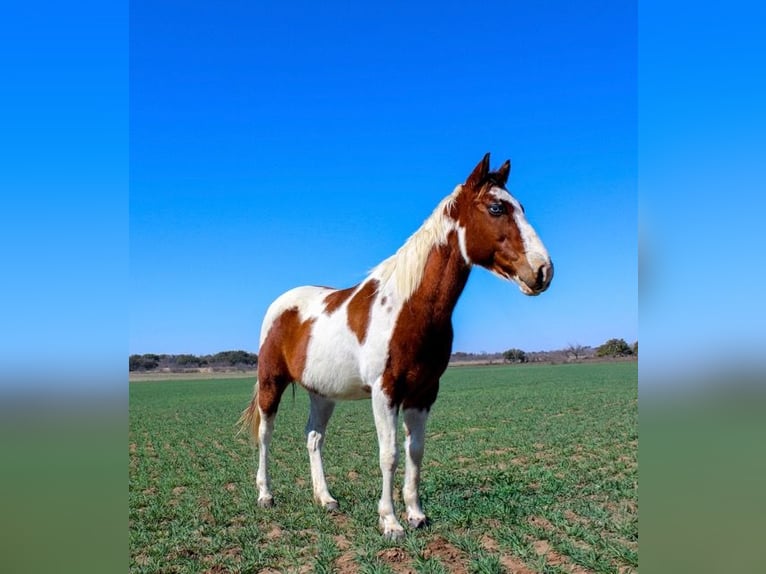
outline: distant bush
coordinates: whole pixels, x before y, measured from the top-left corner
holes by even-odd
[[[527,357],[526,352],[520,349],[513,348],[507,350],[503,353],[503,357],[506,362],[515,363],[527,363]]]
[[[130,355],[129,360],[129,371],[139,371],[152,370],[158,367],[160,359],[158,355],[150,354],[144,355]]]
[[[600,357],[612,357],[633,355],[633,352],[624,339],[618,339],[614,338],[607,341],[596,349],[596,355]]]

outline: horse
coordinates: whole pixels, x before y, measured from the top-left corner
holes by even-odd
[[[299,383],[310,396],[310,411],[306,431],[314,500],[329,511],[338,511],[338,502],[329,492],[321,457],[327,426],[337,400],[371,399],[378,442],[382,489],[378,506],[379,528],[387,539],[398,539],[406,534],[394,512],[393,481],[398,462],[397,423],[401,410],[404,434],[405,473],[402,492],[409,526],[418,529],[427,523],[418,494],[427,417],[438,393],[440,378],[449,363],[453,339],[452,312],[475,264],[502,278],[516,283],[524,295],[538,295],[547,289],[553,276],[553,264],[541,240],[526,219],[524,207],[505,189],[511,165],[507,160],[497,171],[490,171],[490,156],[488,152],[465,180],[437,205],[434,211],[396,253],[373,268],[360,284],[344,289],[313,286],[297,287],[281,295],[269,306],[262,324],[257,378],[252,399],[240,418],[241,429],[248,429],[259,451],[256,479],[259,507],[270,507],[274,503],[268,467],[270,441],[281,396],[289,383]]]

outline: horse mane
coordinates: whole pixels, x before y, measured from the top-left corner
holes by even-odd
[[[444,198],[424,222],[393,255],[381,262],[371,271],[371,275],[377,277],[380,282],[379,292],[383,290],[390,285],[403,300],[407,300],[417,288],[422,280],[428,256],[432,249],[437,246],[446,243],[449,232],[456,228],[456,222],[450,215],[453,206],[463,186],[459,184],[451,194]]]

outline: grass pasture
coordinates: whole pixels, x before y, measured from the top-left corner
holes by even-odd
[[[130,572],[275,572],[402,573],[476,572],[542,573],[630,572],[638,570],[637,451],[638,440],[637,363],[631,362],[591,364],[469,367],[448,369],[428,425],[421,491],[422,503],[432,524],[397,543],[384,541],[377,529],[377,504],[380,486],[376,438],[369,401],[340,403],[331,421],[323,453],[330,491],[339,501],[342,511],[331,515],[312,503],[309,467],[303,431],[308,412],[307,394],[298,387],[294,400],[289,388],[283,397],[273,439],[271,476],[276,505],[273,509],[257,508],[253,452],[245,436],[234,437],[234,423],[251,396],[253,379],[134,382],[130,384],[129,479]],[[403,474],[400,463],[396,485],[400,490]]]

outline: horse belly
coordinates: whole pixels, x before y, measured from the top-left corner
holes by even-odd
[[[360,347],[354,335],[345,325],[343,314],[338,313],[328,317],[320,317],[314,326],[307,350],[306,363],[301,382],[306,388],[328,398],[347,400],[370,398],[370,387],[364,381],[360,368],[359,353]]]

